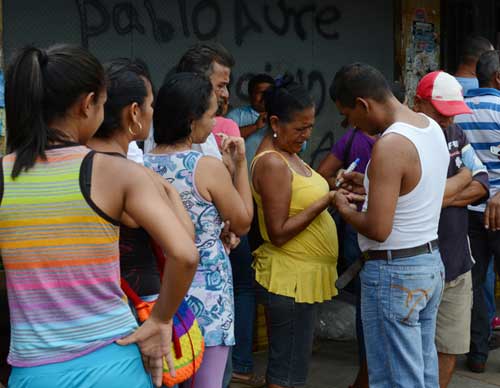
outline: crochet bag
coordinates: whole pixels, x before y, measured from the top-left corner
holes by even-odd
[[[183,382],[187,380],[193,376],[199,368],[202,362],[205,345],[202,332],[196,319],[193,313],[184,299],[173,318],[172,337],[172,350],[174,355],[175,377],[170,374],[168,366],[165,360],[163,362],[163,384],[170,387]],[[155,302],[147,302],[142,300],[122,277],[121,282],[121,288],[132,302],[136,310],[139,322],[143,323],[150,315]],[[151,244],[159,265],[161,279],[163,277],[163,271],[165,258],[161,249],[153,241]]]

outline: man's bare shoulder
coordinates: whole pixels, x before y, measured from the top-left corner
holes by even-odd
[[[398,113],[395,118],[397,122],[414,127],[423,129],[428,127],[431,123],[429,118],[423,114],[415,112],[407,107],[403,107]]]
[[[412,154],[416,153],[416,149],[414,145],[408,138],[401,134],[397,133],[388,133],[380,138],[375,144],[373,148],[373,153],[380,154],[379,156],[383,157],[385,159],[389,159],[396,157],[401,157],[403,158],[412,156]]]

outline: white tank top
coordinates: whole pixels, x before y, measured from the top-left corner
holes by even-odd
[[[402,122],[397,122],[393,124],[384,132],[382,136],[392,133],[396,133],[405,137],[413,143],[417,150],[421,166],[421,177],[416,187],[409,193],[399,197],[396,206],[392,230],[387,240],[381,243],[367,238],[358,233],[358,240],[361,251],[374,250],[388,250],[410,248],[424,244],[438,238],[437,232],[447,176],[449,161],[449,154],[445,138],[441,127],[433,120],[425,116],[431,122],[427,128],[418,128]],[[368,173],[365,173],[364,185],[367,193],[369,192],[369,182]],[[363,212],[368,209],[368,195],[363,206]]]

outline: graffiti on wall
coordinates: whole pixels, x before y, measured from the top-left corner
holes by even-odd
[[[324,108],[327,95],[327,82],[323,73],[319,70],[314,70],[308,71],[301,67],[300,67],[292,74],[297,81],[305,86],[315,99],[316,111],[316,116],[320,115]],[[243,101],[248,101],[249,97],[247,91],[248,81],[258,72],[247,72],[237,76],[234,82],[234,92],[239,99]],[[272,63],[267,62],[263,68],[263,72],[270,74],[275,73]]]
[[[331,1],[306,1],[299,5],[294,0],[279,0],[272,2],[257,2],[249,0],[173,0],[168,3],[151,0],[137,0],[112,2],[101,0],[75,0],[80,24],[80,39],[83,46],[90,48],[101,39],[107,39],[110,32],[122,36],[138,35],[151,40],[158,46],[176,46],[180,40],[194,40],[205,41],[220,38],[223,33],[231,32],[229,37],[233,43],[233,47],[245,49],[245,44],[249,37],[262,35],[279,38],[286,37],[291,40],[308,41],[313,45],[313,37],[322,39],[327,42],[338,40],[340,35],[337,25],[342,15],[338,7]],[[326,106],[329,77],[320,69],[299,64],[275,63],[271,61],[254,61],[249,71],[238,72],[238,66],[234,69],[230,86],[232,98],[244,103],[248,101],[247,86],[251,77],[261,72],[276,75],[286,72],[291,73],[297,81],[305,85],[315,99],[317,117],[321,116]],[[329,127],[327,136],[317,132],[317,140],[310,143],[315,147],[310,150],[313,161],[333,143],[334,136]],[[232,17],[224,18],[228,10]]]
[[[171,20],[160,17],[152,1],[148,0],[142,1],[142,11],[137,3],[124,1],[110,6],[103,0],[76,0],[80,22],[81,42],[84,47],[88,47],[90,39],[95,38],[105,33],[112,27],[120,36],[134,32],[144,35],[150,33],[157,43],[168,43],[181,33],[186,39],[193,35],[200,41],[215,39],[221,31],[223,21],[222,14],[222,4],[227,7],[228,1],[206,0],[191,1],[183,0],[177,0],[177,9],[178,13],[173,15]],[[300,7],[289,5],[286,0],[280,0],[273,6],[266,3],[256,10],[252,10],[249,6],[250,0],[232,0],[235,43],[239,46],[243,44],[246,36],[251,33],[262,34],[272,33],[278,36],[285,36],[290,30],[301,40],[307,40],[309,36],[305,23],[306,19],[313,17],[314,23],[314,31],[325,40],[335,40],[339,38],[339,33],[336,28],[336,24],[341,18],[341,11],[334,4],[325,4],[321,1],[312,2]],[[181,21],[181,27],[178,32],[171,21],[176,18]],[[147,13],[146,18],[140,16],[143,10]],[[90,13],[98,17],[91,18]],[[206,20],[210,20],[207,26]]]
[[[329,153],[330,153],[333,146],[335,142],[335,136],[333,131],[327,131],[323,136],[314,150],[312,151],[311,156],[310,165],[316,168],[323,158]]]

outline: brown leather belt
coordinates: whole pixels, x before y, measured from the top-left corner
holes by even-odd
[[[389,260],[405,258],[424,254],[431,253],[439,248],[438,240],[434,240],[425,244],[415,247],[403,249],[387,250],[372,250],[366,251],[362,253],[362,261],[377,260]]]

